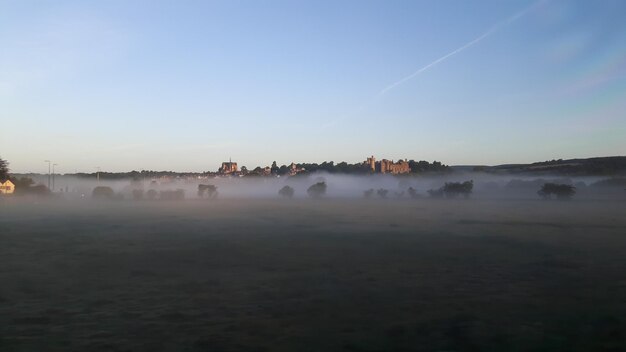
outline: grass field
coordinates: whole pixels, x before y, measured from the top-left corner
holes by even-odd
[[[167,202],[62,202],[30,202],[11,199],[0,202],[0,351],[508,351],[625,351],[626,343],[626,201],[409,200],[234,200]]]

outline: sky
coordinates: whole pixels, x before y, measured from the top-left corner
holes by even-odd
[[[47,172],[47,159],[56,164],[59,173],[143,170],[214,171],[229,158],[251,168],[273,163],[338,161],[361,162],[371,155],[391,159],[437,160],[450,165],[490,165],[582,157],[626,155],[626,0],[464,1],[453,0],[375,1],[272,1],[268,0],[180,1],[135,0],[69,1],[0,0],[0,157],[9,161],[13,172]]]

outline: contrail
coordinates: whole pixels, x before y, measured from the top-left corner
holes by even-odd
[[[421,68],[409,75],[391,84],[379,92],[376,97],[379,97],[403,83],[412,79],[436,65],[478,43],[491,35],[505,26],[509,25],[529,12],[545,0],[540,0],[527,8],[517,13],[503,21],[498,23],[481,35],[449,53],[441,57]]]
[[[322,129],[326,129],[334,126],[338,123],[357,114],[366,109],[388,92],[398,86],[412,79],[436,65],[474,45],[485,39],[505,26],[509,25],[525,15],[541,4],[550,0],[539,0],[531,5],[508,18],[496,24],[481,35],[447,54],[437,59],[407,76],[391,84],[383,89],[370,100],[370,101],[363,104],[353,112],[345,115],[339,118],[322,125]]]

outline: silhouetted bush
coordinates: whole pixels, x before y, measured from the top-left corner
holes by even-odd
[[[10,178],[10,179],[13,183],[15,186],[15,190],[16,194],[18,192],[18,188],[22,188],[25,189],[31,187],[35,183],[31,178],[25,177],[23,177],[18,179],[16,178]]]
[[[211,185],[199,184],[198,187],[198,195],[200,198],[204,198],[203,197],[206,192],[208,199],[212,199],[216,198],[218,194],[216,185]]]
[[[40,184],[38,185],[34,185],[35,182],[30,178],[26,177],[18,178],[9,178],[15,186],[15,191],[14,191],[16,195],[28,195],[26,194],[34,195],[43,196],[51,194],[50,190],[44,185]]]
[[[93,189],[92,193],[92,197],[94,198],[107,199],[113,199],[114,197],[114,192],[112,188],[107,186],[98,186]]]
[[[280,196],[287,198],[291,198],[293,197],[295,192],[293,188],[287,185],[286,185],[280,189],[278,193],[279,193]]]
[[[415,199],[419,197],[419,195],[417,191],[412,187],[409,187],[407,191],[408,195],[412,198]]]
[[[314,197],[315,198],[323,196],[326,192],[327,186],[325,182],[319,182],[314,184],[307,189],[307,193],[310,197]]]
[[[471,193],[473,189],[473,180],[461,182],[448,182],[444,184],[444,186],[436,190],[432,189],[427,192],[431,198],[441,198],[444,196],[447,198],[455,198],[459,195],[463,195],[467,199]]]
[[[444,188],[443,186],[443,191],[446,197],[450,198],[454,198],[459,195],[463,195],[467,199],[471,193],[473,189],[473,180],[469,180],[471,181],[466,181],[462,183],[456,182],[445,183]]]
[[[576,192],[576,188],[571,185],[565,184],[545,183],[537,193],[540,196],[545,199],[550,199],[554,194],[557,199],[566,200],[571,199]]]
[[[364,197],[367,198],[371,198],[373,195],[375,191],[374,189],[369,189],[365,191],[364,192]]]
[[[382,189],[378,189],[376,193],[381,198],[386,198],[389,191],[386,189],[380,188]]]

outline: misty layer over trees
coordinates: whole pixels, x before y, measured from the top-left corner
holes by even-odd
[[[551,194],[556,199],[624,199],[626,191],[626,178],[618,177],[585,176],[581,177],[541,176],[496,175],[472,172],[459,172],[425,176],[372,174],[363,176],[319,172],[289,177],[230,177],[176,178],[168,177],[137,179],[102,179],[98,182],[95,178],[56,175],[54,197],[65,199],[107,198],[121,200],[143,200],[164,198],[170,200],[271,198],[309,198],[313,196],[328,199],[338,198],[381,199],[430,199],[459,197],[473,199],[549,199]],[[47,185],[47,175],[12,176],[16,187],[16,195],[50,195]],[[310,187],[322,182],[326,186],[317,185],[309,192]],[[101,192],[108,192],[105,198]]]

